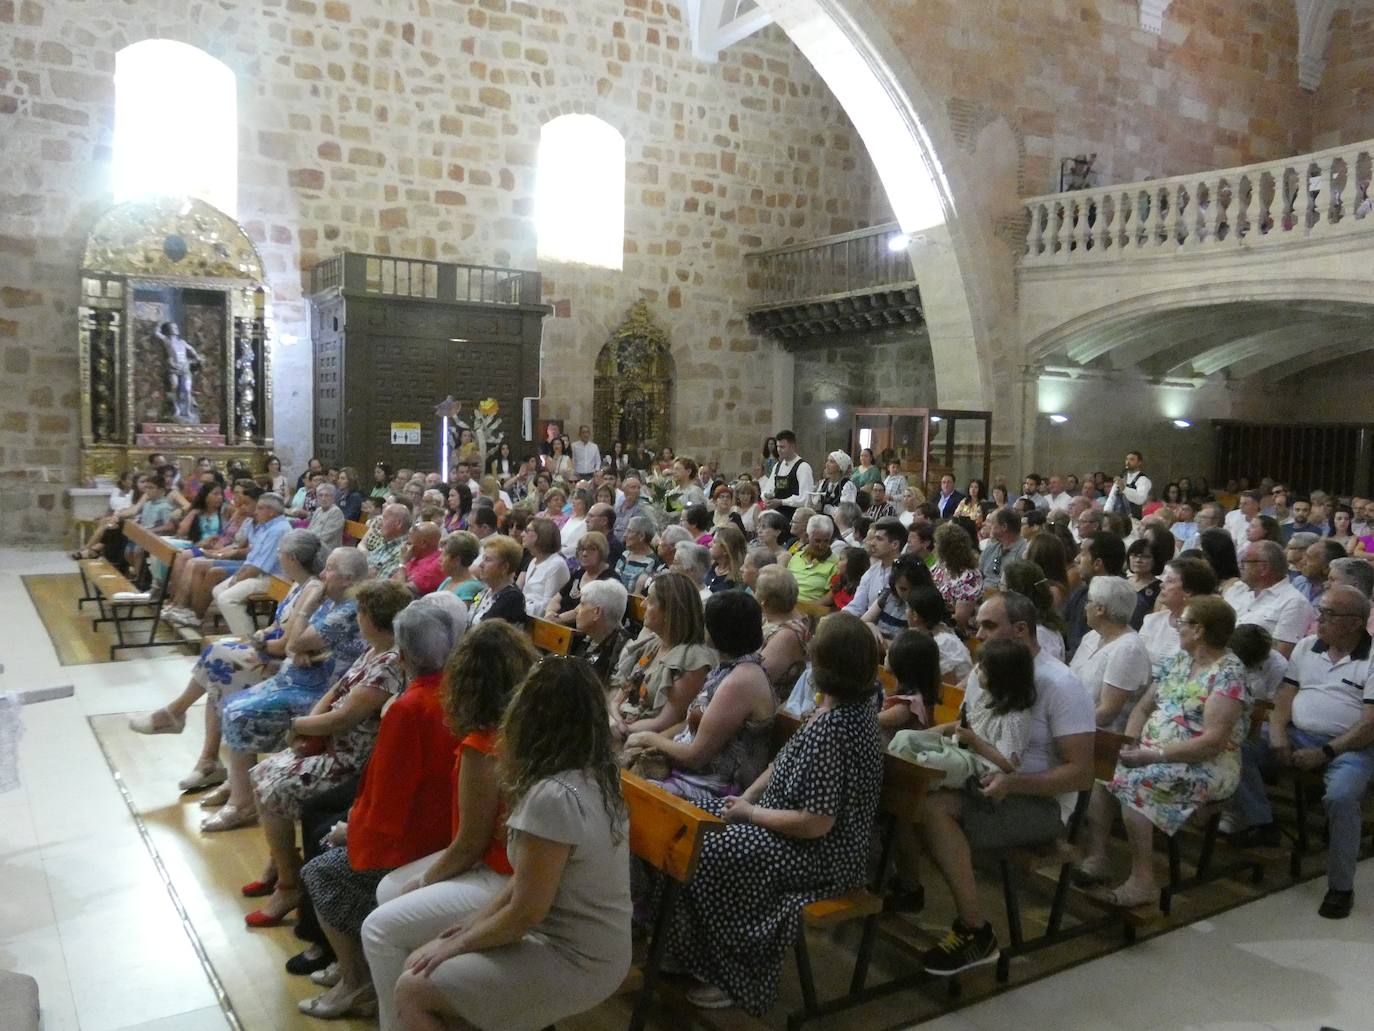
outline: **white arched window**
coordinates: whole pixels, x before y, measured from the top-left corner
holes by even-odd
[[[116,203],[153,195],[191,195],[235,217],[237,202],[237,123],[235,75],[226,65],[195,47],[172,40],[150,39],[133,44],[117,52],[115,70],[114,192]]]
[[[534,211],[539,259],[575,263],[619,270],[623,268],[625,189],[625,140],[616,129],[595,116],[569,113],[542,125],[537,162]]]

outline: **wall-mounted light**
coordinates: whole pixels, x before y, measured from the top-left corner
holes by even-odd
[[[1191,428],[1192,424],[1189,420],[1180,418],[1172,420],[1173,426],[1180,429],[1186,429]]]
[[[1061,413],[1054,413],[1047,415],[1050,422],[1056,425],[1062,425],[1069,421],[1069,417]]]
[[[930,415],[930,422],[937,424],[942,421],[942,417],[937,415]]]
[[[824,411],[825,418],[830,421],[838,419],[840,414],[839,410],[833,407],[826,407]]]
[[[896,253],[906,250],[909,246],[911,242],[911,238],[908,234],[900,233],[889,238],[887,245],[890,252]]]

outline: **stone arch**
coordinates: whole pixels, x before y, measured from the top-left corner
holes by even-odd
[[[896,184],[913,176],[916,162],[944,219],[937,225],[921,225],[919,215],[897,216],[913,237],[910,253],[923,296],[935,365],[937,391],[941,405],[1011,411],[1019,403],[1009,377],[993,374],[1020,363],[1014,348],[1014,250],[996,242],[996,215],[975,192],[978,179],[974,156],[960,147],[948,112],[936,104],[924,88],[916,68],[883,28],[883,17],[872,0],[759,0],[831,88],[862,136],[890,198]],[[1007,149],[1001,136],[994,141],[1000,153]],[[1015,142],[1006,158],[1016,161]],[[900,136],[902,148],[890,145]]]
[[[668,334],[655,320],[646,301],[641,300],[631,308],[624,322],[616,328],[597,356],[593,392],[593,435],[608,450],[616,439],[629,446],[649,447],[654,450],[671,440],[672,395],[675,371]]]

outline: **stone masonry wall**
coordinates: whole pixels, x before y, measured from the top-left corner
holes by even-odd
[[[1374,138],[1374,7],[1357,4],[1342,8],[1332,19],[1326,66],[1321,83],[1313,98],[1312,113],[1312,148],[1321,149]]]
[[[750,334],[745,323],[744,252],[860,227],[873,209],[871,166],[844,112],[782,32],[771,28],[706,64],[691,56],[682,13],[658,0],[588,0],[530,3],[514,0],[239,0],[93,5],[71,0],[0,0],[0,137],[5,169],[0,194],[0,541],[52,541],[62,532],[63,485],[73,482],[78,439],[75,313],[78,269],[85,235],[110,197],[114,54],[125,45],[157,36],[197,45],[235,70],[239,88],[239,218],[262,250],[274,291],[276,436],[288,467],[298,466],[310,449],[310,350],[302,289],[302,271],[341,249],[538,268],[531,208],[540,124],[568,111],[596,114],[620,130],[628,145],[625,272],[544,266],[546,298],[557,314],[545,324],[544,410],[573,422],[590,421],[593,358],[632,303],[645,296],[672,337],[677,376],[673,442],[679,450],[739,462],[773,426],[769,342]]]

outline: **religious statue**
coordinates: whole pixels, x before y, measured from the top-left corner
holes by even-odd
[[[203,360],[196,350],[181,337],[176,323],[164,322],[152,335],[165,349],[167,361],[167,381],[172,400],[173,418],[179,422],[193,423],[199,421],[198,408],[193,391],[193,371],[202,364]]]

